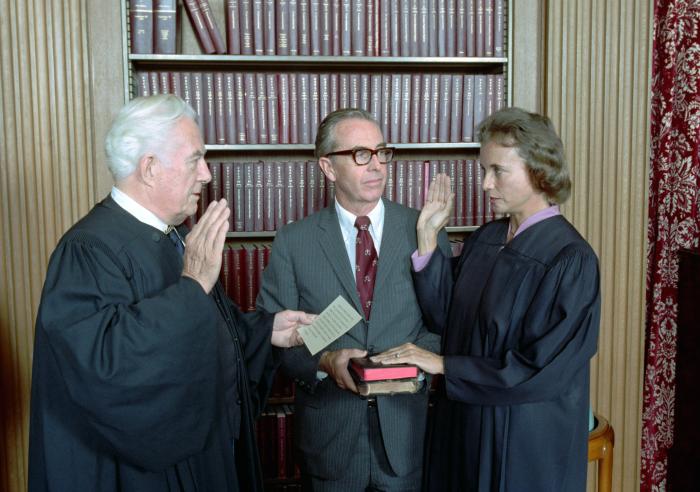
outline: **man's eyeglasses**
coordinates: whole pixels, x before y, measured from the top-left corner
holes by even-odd
[[[352,155],[354,161],[356,165],[361,166],[367,165],[371,160],[373,155],[376,155],[378,160],[382,164],[387,164],[392,160],[395,148],[393,147],[383,147],[376,149],[363,148],[359,148],[337,151],[328,153],[323,157],[327,157],[337,155]]]

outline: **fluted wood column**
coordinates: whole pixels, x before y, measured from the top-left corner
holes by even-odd
[[[102,152],[97,139],[104,135],[105,121],[113,111],[114,97],[104,98],[98,93],[103,90],[110,91],[112,76],[106,77],[100,67],[115,63],[101,52],[96,62],[90,41],[92,37],[107,39],[116,31],[118,41],[119,10],[101,3],[82,0],[0,0],[0,139],[0,222],[2,229],[0,243],[0,447],[0,491],[26,491],[29,403],[34,322],[48,258],[62,233],[88,210],[105,187],[105,174],[102,170]],[[89,10],[97,7],[103,11],[97,16]],[[121,74],[115,70],[117,84],[121,84]],[[111,32],[101,27],[112,22]]]
[[[615,430],[613,491],[639,491],[641,395],[641,384],[643,373],[647,184],[649,152],[649,106],[652,0],[621,0],[617,2],[602,0],[575,0],[564,2],[551,0],[547,2],[546,31],[545,111],[553,120],[563,139],[574,182],[572,197],[563,211],[592,245],[600,258],[603,302],[599,349],[592,366],[591,395],[594,408],[609,419]],[[589,490],[595,490],[595,473],[589,473]]]

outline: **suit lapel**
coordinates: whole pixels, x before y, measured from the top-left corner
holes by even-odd
[[[397,260],[399,247],[406,239],[402,237],[403,221],[403,217],[398,213],[399,209],[391,202],[384,200],[385,212],[383,232],[379,256],[377,274],[375,282],[375,292],[383,288],[383,285]]]
[[[320,212],[319,223],[319,241],[322,250],[340,282],[351,300],[355,308],[359,313],[363,313],[353,272],[350,266],[334,205],[331,205]]]

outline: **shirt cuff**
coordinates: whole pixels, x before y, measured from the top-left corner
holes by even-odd
[[[411,257],[414,272],[418,272],[425,268],[432,256],[434,251],[421,256],[418,254],[418,250],[415,250]]]

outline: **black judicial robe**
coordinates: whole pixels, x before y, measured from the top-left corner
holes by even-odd
[[[269,389],[273,364],[270,342],[272,317],[267,315],[242,315],[218,286],[207,296],[196,281],[181,276],[182,259],[171,241],[159,231],[135,219],[108,197],[64,235],[50,259],[36,324],[30,414],[29,491],[208,491],[263,490],[253,425]]]
[[[596,351],[600,312],[599,275],[597,258],[591,247],[561,215],[534,224],[505,245],[509,219],[503,219],[486,224],[468,238],[456,266],[439,252],[434,253],[425,269],[413,274],[418,298],[430,329],[442,335],[445,372],[444,385],[439,389],[428,431],[425,476],[426,489],[438,491],[519,491],[556,492],[585,491],[586,484],[589,396],[589,361]]]

